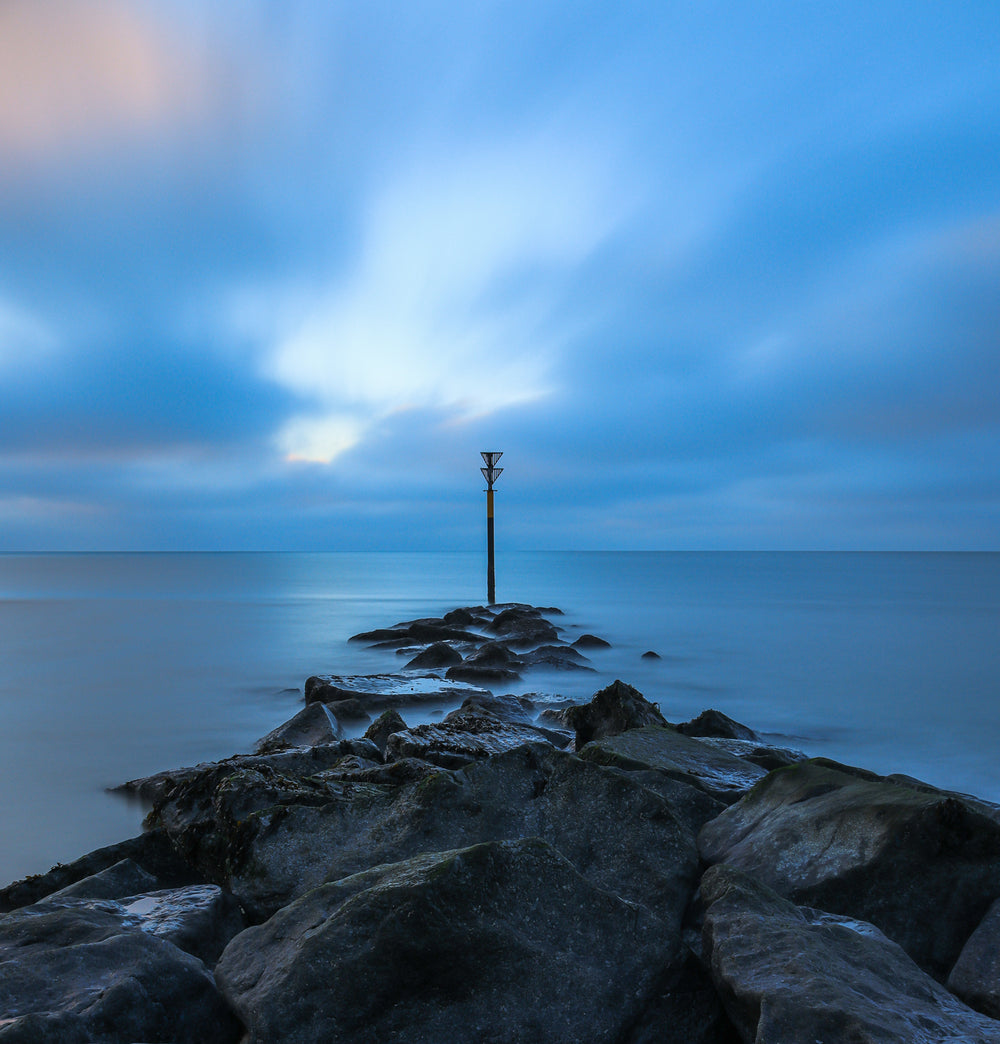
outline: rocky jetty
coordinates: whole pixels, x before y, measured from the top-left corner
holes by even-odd
[[[306,681],[304,709],[256,743],[253,753],[134,780],[118,788],[147,802],[144,834],[0,891],[0,1042],[270,1044],[331,1042],[745,1044],[1000,1044],[1000,808],[974,798],[820,759],[775,743],[712,708],[688,722],[671,723],[645,695],[618,679],[578,706],[549,694],[514,692],[535,669],[593,669],[581,652],[608,647],[596,634],[565,641],[557,609],[508,605],[470,607],[353,636],[407,660],[404,667],[367,677],[317,673]],[[441,721],[406,724],[431,708],[441,709]]]

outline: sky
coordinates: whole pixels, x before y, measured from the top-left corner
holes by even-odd
[[[0,0],[0,550],[472,550],[485,540],[480,450],[504,451],[497,489],[497,549],[754,549],[1000,550],[1000,7],[995,0],[815,3],[810,0],[571,0]]]

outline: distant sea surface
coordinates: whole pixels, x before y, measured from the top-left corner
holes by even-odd
[[[301,684],[313,673],[376,673],[401,667],[402,658],[345,641],[352,633],[484,601],[486,561],[476,553],[234,554],[0,554],[0,884],[139,833],[142,810],[104,789],[134,777],[243,751],[302,706]],[[1000,553],[500,553],[497,562],[497,599],[560,607],[567,641],[589,631],[610,640],[613,649],[590,655],[598,674],[529,674],[517,691],[561,692],[583,699],[618,676],[637,687],[675,723],[713,706],[787,745],[882,772],[900,772],[1000,802]],[[660,660],[641,659],[645,650],[657,651]]]

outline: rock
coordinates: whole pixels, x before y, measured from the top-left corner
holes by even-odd
[[[737,802],[765,773],[760,767],[696,739],[682,735],[669,727],[648,726],[593,741],[578,751],[581,757],[599,764],[634,770],[653,770],[665,776],[701,790],[726,804]]]
[[[542,617],[540,610],[529,607],[513,607],[502,610],[485,628],[492,633],[502,636],[509,645],[516,648],[529,648],[558,641],[558,631],[556,627]]]
[[[806,753],[790,748],[772,746],[762,742],[714,737],[697,737],[698,741],[757,765],[767,771],[788,766],[810,759]]]
[[[796,903],[871,922],[902,946],[921,967],[943,981],[991,902],[1000,895],[1000,824],[953,797],[847,773],[819,759],[771,772],[740,801],[703,828],[699,837],[700,854],[707,863],[727,862],[758,877],[765,884]]]
[[[444,718],[445,722],[454,720],[453,716],[465,717],[471,714],[479,716],[488,716],[509,722],[528,725],[532,724],[532,717],[525,708],[525,701],[511,694],[499,695],[487,694],[467,697],[456,711],[451,712]]]
[[[505,721],[492,716],[466,712],[452,712],[440,725],[427,724],[393,734],[387,741],[387,757],[391,760],[402,758],[419,758],[445,768],[459,768],[475,760],[513,749],[529,742],[549,741],[558,734],[529,725]]]
[[[182,888],[140,893],[113,899],[102,899],[54,894],[41,901],[33,909],[62,909],[104,912],[117,918],[122,928],[136,928],[166,940],[210,966],[214,964],[230,939],[246,927],[236,900],[215,885],[194,885]]]
[[[664,972],[678,962],[677,938],[646,910],[594,886],[544,840],[527,838],[423,855],[323,885],[232,941],[217,968],[219,986],[249,1027],[249,1042],[373,1044],[383,1040],[405,1040],[410,1044],[471,1040],[516,1044],[542,1040],[553,1044],[622,1039],[648,1002]]]
[[[642,654],[641,658],[649,660],[657,660],[661,659],[660,655],[654,651],[648,650]]]
[[[973,1008],[995,1019],[1000,1019],[1000,899],[992,904],[986,915],[967,941],[947,980],[948,988]]]
[[[529,652],[523,653],[521,658],[524,665],[530,667],[538,667],[561,670],[582,670],[594,672],[593,668],[582,654],[570,646],[560,646],[546,645]]]
[[[324,704],[338,721],[362,722],[371,720],[371,716],[357,697],[349,697],[342,699],[336,699]]]
[[[229,888],[259,920],[316,886],[383,863],[396,862],[423,853],[487,842],[539,835],[559,850],[589,881],[628,900],[643,903],[668,922],[678,924],[697,880],[698,864],[692,832],[663,797],[625,777],[540,743],[531,743],[452,772],[440,770],[418,782],[397,787],[368,786],[333,796],[327,804],[263,809],[240,820],[224,816]]]
[[[436,642],[429,646],[406,663],[405,669],[428,669],[448,667],[462,662],[462,655],[450,645],[444,642]]]
[[[648,702],[638,690],[618,680],[596,693],[588,704],[567,708],[566,723],[575,730],[577,751],[592,740],[616,735],[626,731],[650,725],[667,726],[666,721],[656,706]]]
[[[575,647],[593,649],[611,648],[611,643],[597,636],[587,633],[579,636],[572,644]]]
[[[822,1041],[858,1044],[941,1044],[952,1041],[985,1044],[1000,1042],[1000,1024],[968,1008],[918,968],[903,950],[871,925],[797,907],[744,873],[726,865],[708,869],[701,884],[701,896],[706,908],[703,941],[712,976],[731,1017],[745,1040],[763,1044]]]
[[[310,677],[305,684],[305,703],[322,702],[330,704],[349,699],[357,700],[361,708],[369,712],[378,713],[386,709],[414,704],[455,705],[470,695],[487,695],[487,690],[461,681],[445,681],[433,674],[417,675],[382,674],[366,676],[319,675]]]
[[[117,899],[159,889],[160,885],[156,878],[131,859],[125,858],[105,869],[54,892],[47,897],[49,901],[66,898],[93,899]]]
[[[202,789],[211,789],[219,779],[236,772],[246,770],[269,771],[283,776],[306,777],[335,766],[343,757],[356,754],[379,760],[377,748],[367,740],[348,739],[307,748],[298,748],[259,755],[238,755],[219,761],[171,770],[121,784],[113,790],[134,795],[152,804],[161,803],[179,787],[194,783]]]
[[[43,904],[23,908],[0,919],[0,1041],[28,1044],[50,1041],[71,1044],[119,1044],[123,1041],[168,1041],[177,1044],[203,1044],[207,1041],[236,1044],[243,1030],[216,989],[212,975],[201,961],[159,935],[124,922],[117,903],[66,899],[63,906]]]
[[[383,758],[385,757],[387,741],[392,734],[406,730],[407,726],[404,720],[397,710],[393,709],[383,712],[369,727],[364,734],[364,738],[369,740],[375,744]]]
[[[761,744],[761,737],[750,728],[736,721],[718,710],[709,709],[702,712],[693,720],[676,726],[677,732],[694,737],[712,737],[750,741]]]
[[[307,747],[336,742],[343,738],[343,731],[338,720],[323,703],[315,703],[305,707],[290,719],[273,730],[255,744],[254,753],[265,754],[297,747]]]
[[[58,864],[45,874],[35,875],[11,884],[0,890],[0,912],[5,912],[32,904],[44,897],[106,870],[123,860],[130,860],[155,879],[159,888],[204,882],[204,878],[180,857],[164,830],[150,830],[134,838],[95,850],[68,864]]]

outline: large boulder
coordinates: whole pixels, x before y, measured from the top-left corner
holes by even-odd
[[[699,836],[700,853],[707,863],[729,863],[751,873],[780,894],[797,903],[871,921],[906,950],[917,963],[940,979],[946,977],[964,944],[1000,891],[1000,823],[954,797],[847,771],[817,759],[772,772],[736,804],[704,827]]]
[[[708,869],[701,883],[701,897],[706,909],[703,932],[704,955],[728,1011],[747,1044],[804,1044],[819,1040],[828,1044],[946,1044],[997,1044],[1000,1040],[1000,1023],[969,1009],[919,968],[902,949],[870,924],[795,906],[753,878],[730,866],[718,866]]]
[[[558,629],[542,616],[542,610],[533,607],[515,606],[503,610],[485,626],[488,631],[503,638],[505,642],[514,648],[532,648],[545,644],[558,642]]]
[[[711,737],[761,742],[760,736],[753,730],[720,711],[713,709],[707,709],[690,721],[676,725],[677,731],[693,737]]]
[[[651,770],[700,790],[727,804],[737,801],[765,775],[765,769],[702,741],[682,735],[670,727],[650,726],[635,729],[590,742],[579,751],[580,757],[593,762],[628,770]]]
[[[306,706],[290,719],[277,727],[256,743],[254,749],[254,754],[265,754],[293,748],[335,743],[344,737],[343,730],[338,720],[324,703],[318,702]]]
[[[5,1044],[113,1044],[136,1041],[182,1044],[229,1043],[240,1039],[242,1028],[216,989],[213,977],[203,962],[157,932],[145,930],[141,917],[125,917],[120,906],[111,901],[64,900],[62,905],[41,903],[0,917],[0,1040]]]
[[[650,908],[665,920],[678,924],[697,880],[698,862],[692,832],[666,799],[621,774],[606,770],[544,744],[533,742],[451,773],[443,770],[403,786],[358,785],[323,803],[265,808],[238,819],[219,808],[219,839],[226,846],[229,887],[259,920],[316,886],[384,863],[395,862],[428,852],[536,835],[549,842],[595,885]]]
[[[421,669],[425,670],[439,668],[446,668],[462,662],[462,656],[459,652],[446,642],[435,642],[408,661],[405,665],[405,669]]]
[[[617,679],[610,685],[596,693],[589,703],[567,708],[565,718],[567,724],[576,731],[576,747],[579,751],[588,742],[646,726],[654,725],[666,727],[668,724],[656,706],[648,701],[637,689]]]
[[[418,856],[321,886],[231,942],[216,971],[220,987],[249,1027],[249,1044],[365,1044],[388,1040],[433,1044],[451,1040],[559,1044],[621,1040],[648,1003],[665,971],[678,961],[678,939],[650,912],[592,884],[549,844],[528,838]]]
[[[1000,899],[992,904],[987,914],[966,943],[947,980],[947,987],[972,1007],[996,1019],[1000,1019]]]

